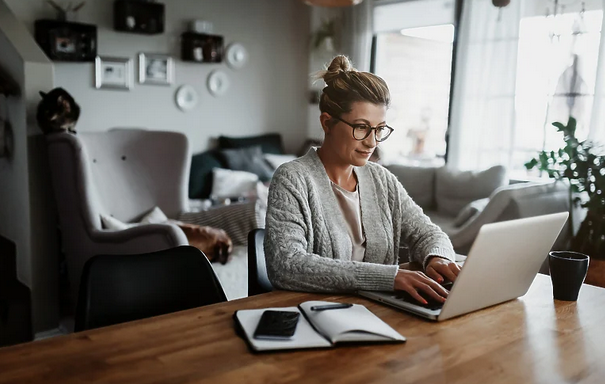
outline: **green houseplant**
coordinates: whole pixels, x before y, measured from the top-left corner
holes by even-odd
[[[530,170],[534,168],[547,173],[549,177],[559,180],[568,180],[570,185],[570,208],[579,205],[588,211],[575,236],[572,232],[570,247],[571,250],[577,251],[598,259],[605,259],[605,156],[597,154],[597,147],[589,141],[579,141],[576,137],[576,120],[571,116],[566,125],[556,121],[553,125],[563,134],[565,145],[556,151],[540,151],[538,156],[525,163],[526,169]],[[570,225],[571,232],[574,226]]]

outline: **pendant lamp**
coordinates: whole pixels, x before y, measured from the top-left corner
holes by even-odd
[[[510,0],[492,0],[492,4],[495,6],[500,8],[505,7],[510,4]]]

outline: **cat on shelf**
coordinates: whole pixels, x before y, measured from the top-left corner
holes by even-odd
[[[38,105],[37,112],[37,122],[44,134],[64,132],[69,132],[76,135],[75,126],[80,114],[80,108],[71,95],[62,88],[56,88],[47,93],[40,92],[42,99]]]

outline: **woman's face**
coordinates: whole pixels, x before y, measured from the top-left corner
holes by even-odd
[[[327,145],[329,150],[333,152],[343,163],[355,166],[362,166],[366,164],[376,147],[377,143],[374,129],[368,137],[361,141],[356,140],[353,136],[353,129],[346,123],[335,119],[331,119],[337,123],[330,125],[327,118],[329,115],[325,112],[322,117],[322,125],[324,126],[325,138],[323,147]],[[353,125],[362,124],[366,124],[374,127],[386,124],[386,116],[387,108],[383,105],[379,105],[368,102],[354,102],[350,112],[337,117]]]

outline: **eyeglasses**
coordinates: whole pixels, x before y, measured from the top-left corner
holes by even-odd
[[[353,132],[353,136],[355,140],[361,141],[365,140],[372,132],[374,129],[375,133],[375,137],[377,142],[381,142],[386,140],[392,133],[395,130],[387,125],[373,127],[367,124],[352,124],[337,117],[331,116],[334,118],[348,125],[352,128]]]

